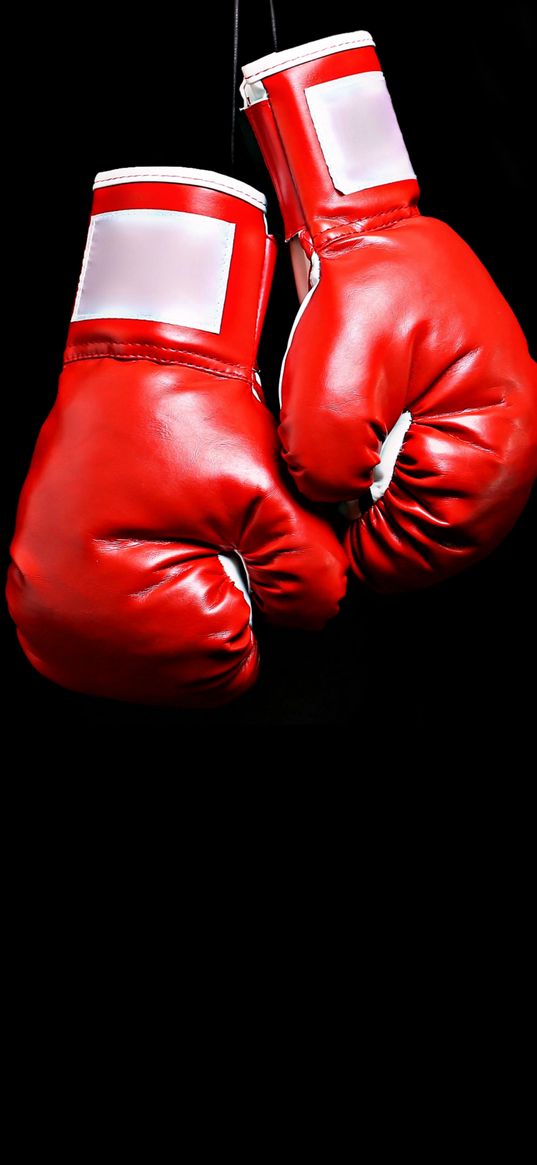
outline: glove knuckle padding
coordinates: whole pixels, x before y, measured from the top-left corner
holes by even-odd
[[[159,382],[163,382],[165,400],[169,395],[169,371],[97,360],[85,373],[72,365],[66,370],[55,410],[43,430],[23,503],[24,519],[12,547],[16,567],[10,599],[23,637],[39,669],[65,686],[96,690],[99,694],[160,701],[170,698],[191,702],[231,685],[246,686],[256,670],[257,654],[249,623],[249,604],[227,575],[218,558],[219,549],[230,542],[233,524],[215,509],[209,536],[201,540],[197,519],[207,505],[199,458],[210,435],[204,427],[205,408],[194,426],[188,390],[153,408]],[[108,392],[106,425],[102,416],[102,392]],[[131,424],[124,425],[127,406]],[[212,485],[215,500],[222,496]]]
[[[412,415],[386,493],[370,506],[348,534],[347,547],[358,575],[383,586],[410,584],[418,567],[424,582],[454,570],[492,547],[511,527],[530,490],[535,471],[537,393],[534,368],[517,321],[487,272],[469,248],[443,223],[416,217],[372,238],[364,235],[349,254],[321,260],[320,282],[298,326],[287,357],[283,383],[282,437],[290,469],[306,494],[324,501],[358,497],[368,488],[382,441],[405,410]],[[327,346],[322,319],[334,326],[335,340]]]
[[[500,541],[514,523],[530,491],[536,468],[537,382],[524,337],[508,305],[475,255],[450,229],[433,220],[415,219],[391,231],[402,252],[391,261],[392,278],[385,294],[386,301],[395,294],[395,309],[405,326],[394,333],[399,368],[404,370],[404,406],[412,419],[396,461],[392,478],[383,496],[369,508],[349,532],[348,543],[358,575],[388,589],[412,584],[418,570],[422,584],[455,572],[468,561],[475,561]],[[375,405],[388,433],[394,426],[390,377],[398,374],[388,367],[384,411]],[[413,288],[411,315],[405,302],[404,281],[405,273]],[[386,338],[383,349],[389,353],[390,341]]]
[[[11,602],[23,643],[38,669],[66,686],[95,691],[102,695],[161,702],[216,703],[229,691],[236,695],[256,677],[257,650],[249,621],[250,605],[225,572],[218,555],[239,553],[247,569],[253,597],[266,614],[277,622],[319,626],[341,598],[343,570],[320,520],[297,507],[283,487],[276,470],[274,422],[239,381],[222,382],[216,402],[204,373],[172,374],[153,365],[89,361],[82,371],[71,364],[64,373],[58,401],[42,433],[22,504],[25,518],[12,547],[16,568],[11,586]],[[102,392],[107,394],[106,425],[102,416]],[[312,571],[317,582],[310,596]]]

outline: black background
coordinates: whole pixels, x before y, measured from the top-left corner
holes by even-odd
[[[270,193],[269,181],[238,127],[235,166],[230,159],[233,36],[232,3],[213,5],[158,9],[143,21],[116,7],[101,14],[96,26],[88,13],[86,35],[75,35],[47,12],[42,29],[33,21],[34,43],[46,35],[47,48],[22,75],[21,84],[32,88],[27,115],[17,121],[20,152],[11,204],[13,237],[20,241],[12,283],[20,279],[20,293],[8,323],[16,338],[4,405],[12,413],[4,434],[4,463],[8,462],[6,531],[11,533],[18,493],[28,467],[38,430],[53,402],[85,240],[93,179],[98,170],[130,165],[188,165],[232,173]],[[210,713],[135,707],[66,693],[33,672],[17,645],[14,629],[6,618],[5,676],[15,708],[46,716],[50,725],[133,727],[154,730],[214,724],[345,724],[361,728],[379,710],[386,735],[373,738],[380,755],[393,722],[401,717],[412,734],[427,720],[443,739],[445,724],[457,724],[457,733],[494,731],[501,723],[516,733],[527,715],[525,669],[532,660],[532,614],[535,499],[508,538],[485,562],[452,581],[423,592],[387,598],[370,593],[353,581],[341,615],[321,635],[276,631],[256,621],[264,661],[257,687],[236,703]],[[364,28],[372,32],[422,192],[421,211],[446,220],[471,244],[516,312],[536,356],[535,320],[531,318],[529,252],[536,234],[526,159],[534,152],[534,64],[537,45],[529,4],[509,4],[498,23],[490,20],[485,5],[450,5],[444,20],[437,5],[415,4],[399,13],[384,5],[332,3],[327,15],[312,16],[307,4],[275,0],[280,49],[319,37]],[[260,357],[265,392],[275,412],[279,368],[297,305],[286,256],[282,246]],[[242,0],[239,61],[246,62],[272,50],[268,2]],[[277,211],[272,200],[271,228],[282,233]]]

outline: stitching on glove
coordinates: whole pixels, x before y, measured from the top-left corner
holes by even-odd
[[[363,234],[372,233],[372,232],[390,228],[396,225],[401,222],[407,221],[410,217],[414,217],[413,215],[411,216],[403,216],[394,219],[375,227],[368,227],[364,229]]]
[[[85,351],[82,344],[67,346],[63,364],[92,359],[144,360],[161,364],[180,365],[222,377],[243,379],[250,383],[253,375],[252,370],[240,365],[229,365],[187,350],[180,351],[173,347],[146,342],[135,342],[117,343],[104,341],[100,342],[88,343]],[[140,353],[135,350],[141,348],[150,350]],[[101,351],[89,350],[101,347]],[[175,357],[168,355],[166,353],[173,353]]]
[[[315,249],[319,252],[341,242],[346,242],[350,245],[368,233],[388,229],[400,223],[421,215],[418,208],[404,204],[365,219],[348,222],[339,221],[338,225],[331,225],[314,237]],[[406,212],[394,218],[388,217],[400,211]],[[337,230],[340,223],[342,230]]]

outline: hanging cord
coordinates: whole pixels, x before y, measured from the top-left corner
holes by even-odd
[[[234,0],[233,13],[233,74],[232,97],[231,134],[230,152],[232,170],[235,164],[235,152],[237,105],[239,62],[239,18],[240,0]],[[274,51],[278,50],[277,26],[274,0],[269,0],[270,23]]]
[[[275,10],[274,0],[269,0],[270,16],[272,37],[273,43],[273,48],[275,52],[278,51],[278,45],[277,28]]]
[[[234,0],[233,23],[233,75],[232,98],[231,137],[230,151],[231,157],[231,166],[234,167],[235,161],[236,118],[237,110],[237,94],[239,43],[239,10],[240,0]]]

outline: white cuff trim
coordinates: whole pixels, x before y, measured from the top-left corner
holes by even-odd
[[[342,51],[363,47],[374,46],[374,42],[370,34],[365,31],[359,31],[352,33],[335,35],[302,45],[294,49],[269,54],[243,67],[242,70],[245,81],[252,82],[300,64]]]
[[[263,194],[248,184],[212,171],[185,167],[163,167],[133,167],[112,170],[98,173],[94,183],[94,189],[140,182],[156,182],[198,186],[211,189],[240,198],[264,212],[266,211],[266,199]]]

